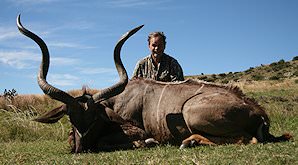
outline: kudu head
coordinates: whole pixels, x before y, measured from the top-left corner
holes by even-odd
[[[40,47],[42,54],[42,59],[37,78],[39,86],[45,94],[56,100],[61,101],[63,105],[48,112],[33,120],[44,123],[55,123],[65,115],[68,115],[74,128],[74,136],[75,142],[74,151],[79,152],[92,147],[92,143],[96,141],[96,136],[100,136],[100,134],[104,134],[102,131],[109,122],[115,122],[121,124],[122,120],[119,116],[110,109],[101,104],[102,101],[117,95],[123,91],[128,82],[128,76],[120,58],[120,53],[122,46],[129,37],[130,37],[143,27],[143,25],[135,28],[123,35],[117,43],[114,50],[114,62],[120,78],[119,82],[108,88],[104,89],[93,95],[88,94],[87,92],[83,92],[83,95],[78,97],[73,97],[67,93],[53,86],[46,81],[46,77],[48,72],[50,62],[49,51],[44,41],[39,37],[22,26],[20,19],[20,15],[17,16],[17,27],[21,33],[35,41]],[[89,139],[84,142],[89,144],[83,144],[82,139],[87,138]]]

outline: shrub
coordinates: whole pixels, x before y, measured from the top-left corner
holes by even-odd
[[[247,70],[243,72],[247,73],[251,73],[252,72],[254,68],[252,67],[251,67]]]
[[[220,73],[219,76],[224,78],[225,76],[226,78],[226,74],[224,73]]]
[[[9,90],[5,89],[3,95],[4,98],[10,102],[12,102],[14,98],[18,95],[16,90],[15,89]]]
[[[298,60],[298,56],[294,56],[296,57],[293,57],[292,61],[297,61]]]
[[[276,62],[269,65],[272,69],[274,71],[280,71],[280,70],[285,68],[289,66],[291,64],[288,62],[283,61],[285,60],[281,60],[278,62]]]
[[[215,78],[211,77],[209,77],[205,79],[205,81],[210,82],[215,82]]]
[[[279,80],[281,78],[275,75],[270,77],[269,76],[269,80]]]
[[[198,79],[202,80],[206,80],[207,78],[207,76],[200,76],[202,77],[198,77]]]
[[[253,75],[252,76],[252,80],[259,81],[264,79],[264,76],[257,74]]]
[[[227,80],[222,80],[221,83],[226,84],[230,82]]]

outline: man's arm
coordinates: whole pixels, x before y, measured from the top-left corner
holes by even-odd
[[[177,81],[183,81],[184,79],[183,71],[181,66],[180,65],[177,60],[173,59],[172,61],[171,68],[171,72],[170,77],[171,75],[171,80],[172,82]]]
[[[137,63],[133,72],[132,78],[133,77],[143,77],[141,70],[141,65],[139,60],[138,63]]]

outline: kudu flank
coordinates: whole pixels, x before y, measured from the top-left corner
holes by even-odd
[[[130,139],[129,144],[135,140],[143,140],[149,137],[156,139],[159,143],[182,144],[181,148],[188,147],[195,144],[207,144],[244,143],[269,142],[286,141],[292,138],[290,134],[285,134],[279,137],[275,137],[269,133],[269,118],[265,111],[254,101],[248,98],[236,87],[229,87],[193,80],[187,80],[182,82],[172,83],[159,82],[152,80],[148,80],[139,78],[128,81],[128,76],[120,58],[121,47],[127,39],[139,30],[142,26],[136,28],[123,35],[116,45],[114,51],[114,61],[120,78],[119,82],[109,88],[104,89],[94,95],[90,95],[85,92],[82,96],[75,98],[71,96],[67,93],[50,85],[46,80],[46,76],[49,68],[49,53],[46,45],[40,38],[23,27],[20,22],[20,16],[18,16],[17,25],[20,31],[38,44],[42,52],[42,60],[38,76],[38,83],[43,92],[51,97],[64,103],[62,106],[51,111],[36,119],[36,121],[49,123],[58,121],[63,115],[67,114],[76,131],[74,136],[78,139],[76,147],[76,152],[97,147],[108,137],[114,141],[108,143],[123,144],[128,141],[120,142],[118,137],[126,137],[126,139]]]

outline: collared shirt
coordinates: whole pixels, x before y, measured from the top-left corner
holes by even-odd
[[[160,61],[156,67],[153,62],[153,58],[149,55],[139,61],[138,62],[134,70],[133,77],[140,77],[157,80],[158,81],[168,82],[179,81],[183,81],[184,79],[183,73],[182,69],[177,60],[170,56],[166,54],[163,54]]]

